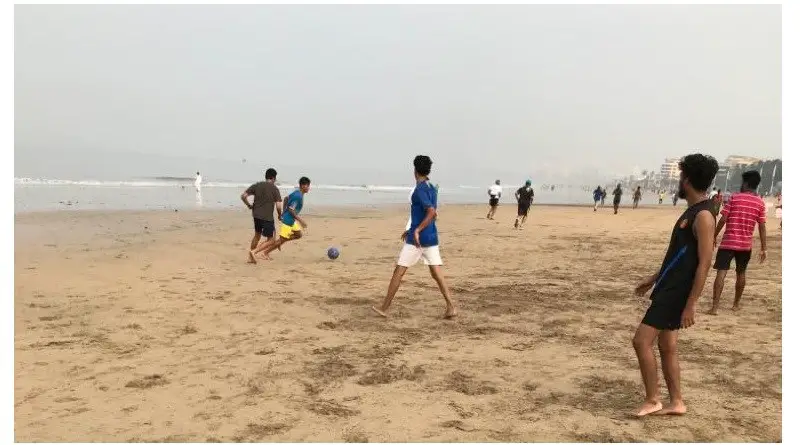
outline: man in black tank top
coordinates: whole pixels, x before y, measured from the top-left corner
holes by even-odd
[[[668,249],[658,273],[644,279],[636,286],[635,293],[641,296],[652,289],[651,298],[652,302],[635,334],[633,341],[646,391],[646,400],[636,415],[661,414],[682,415],[687,411],[680,392],[680,374],[676,348],[679,329],[684,329],[693,325],[696,304],[702,291],[712,263],[715,222],[712,212],[712,204],[706,194],[718,171],[718,162],[712,157],[694,153],[683,158],[679,164],[680,172],[679,197],[686,200],[689,206],[677,221],[673,229]],[[657,337],[664,377],[669,391],[670,403],[664,408],[659,398],[658,371],[653,349]]]

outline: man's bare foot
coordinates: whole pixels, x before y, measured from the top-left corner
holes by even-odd
[[[734,305],[732,308],[733,311],[736,312],[740,311],[741,307],[737,305]]]
[[[708,315],[718,315],[717,309],[713,308],[710,311],[709,309]]]
[[[643,405],[640,408],[636,415],[638,417],[643,417],[654,413],[659,411],[663,409],[662,403],[658,401],[645,401]]]
[[[672,402],[662,409],[654,413],[654,415],[684,415],[687,411],[686,405],[682,402]]]
[[[385,312],[381,310],[380,310],[374,306],[372,306],[371,309],[376,313],[382,317],[387,318],[387,316]]]
[[[457,313],[455,309],[451,307],[452,308],[448,308],[445,313],[444,316],[445,319],[452,319],[456,317],[457,315]]]
[[[249,258],[248,263],[253,264],[257,264],[257,260],[255,255],[252,250],[248,252]]]

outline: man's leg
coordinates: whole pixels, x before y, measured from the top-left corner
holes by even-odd
[[[431,275],[436,282],[445,300],[446,306],[446,311],[444,317],[449,319],[455,317],[456,311],[448,288],[445,281],[441,270],[441,266],[430,265],[429,267]]]
[[[256,231],[251,241],[250,248],[251,251],[256,249],[261,238],[261,234],[260,231]]]
[[[594,210],[596,213],[599,203],[599,201],[595,201],[594,204]]]
[[[644,416],[653,413],[662,409],[662,405],[659,399],[658,380],[658,372],[656,360],[653,348],[653,344],[658,334],[658,330],[650,326],[641,323],[632,341],[635,350],[639,364],[643,382],[645,387],[645,401],[638,411],[637,416]]]
[[[400,286],[402,279],[408,268],[404,266],[397,265],[390,281],[386,296],[380,308],[372,307],[372,309],[380,315],[386,318],[386,312],[390,306],[392,301]]]
[[[686,413],[686,407],[683,401],[680,389],[680,370],[677,355],[677,344],[678,330],[664,330],[659,333],[658,345],[662,363],[662,369],[670,397],[670,403],[656,414],[661,415],[681,415]]]
[[[724,281],[727,274],[727,270],[722,270],[718,269],[716,275],[713,287],[713,293],[712,306],[709,315],[717,315],[717,313],[722,292],[724,288]]]
[[[746,283],[746,271],[742,270],[741,272],[737,270],[736,273],[735,296],[733,307],[734,312],[740,310],[740,304],[743,293]]]

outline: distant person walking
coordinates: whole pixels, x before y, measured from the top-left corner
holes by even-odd
[[[527,180],[524,186],[517,190],[515,194],[518,204],[518,214],[513,227],[521,229],[526,221],[534,196],[534,191],[532,188],[532,180]]]
[[[594,206],[594,212],[596,212],[598,208],[598,206],[604,198],[603,199],[604,194],[603,189],[599,186],[594,190],[593,194]]]
[[[640,202],[642,198],[642,193],[641,188],[642,187],[638,186],[634,193],[633,202],[633,207],[634,209],[638,208],[639,202]]]
[[[659,198],[658,203],[660,206],[663,202],[665,197],[665,193],[663,190],[659,192]]]
[[[202,177],[199,171],[196,174],[196,178],[194,184],[196,191],[200,191],[201,189],[202,181]]]
[[[724,281],[731,263],[735,258],[736,264],[736,280],[733,310],[738,311],[746,282],[746,270],[751,257],[754,227],[758,224],[761,247],[759,259],[762,264],[767,256],[766,209],[764,201],[755,193],[761,181],[760,172],[753,170],[742,173],[742,181],[741,192],[734,194],[722,209],[720,218],[717,224],[714,241],[715,245],[718,234],[725,228],[724,234],[718,250],[714,267],[717,271],[714,287],[712,307],[709,313],[716,316],[724,285]]]
[[[502,194],[502,188],[500,184],[500,180],[496,180],[494,184],[490,186],[488,190],[489,200],[490,209],[487,215],[487,219],[493,220],[495,215],[498,204]]]
[[[620,205],[623,193],[621,186],[621,184],[618,184],[612,193],[614,197],[613,202],[614,214],[618,214],[619,205]]]
[[[679,197],[678,192],[673,192],[672,197],[673,206],[675,207],[677,204]]]

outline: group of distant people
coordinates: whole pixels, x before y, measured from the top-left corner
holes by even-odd
[[[517,215],[514,222],[514,228],[518,229],[522,229],[526,221],[534,199],[535,193],[532,187],[532,182],[529,178],[515,193],[515,198],[517,202]],[[502,188],[500,180],[496,180],[488,189],[489,201],[489,210],[486,217],[488,219],[493,220],[502,195]]]
[[[597,212],[598,207],[604,207],[607,194],[606,190],[599,185],[592,193],[592,197],[594,204],[593,211]],[[622,199],[623,192],[621,183],[617,185],[612,192],[613,198],[613,206],[614,214],[618,214]],[[633,191],[633,210],[638,208],[643,196],[643,192],[640,185]],[[658,203],[659,205],[663,204],[666,194],[663,190],[658,192]],[[678,192],[672,194],[673,207],[677,205],[678,197]]]

